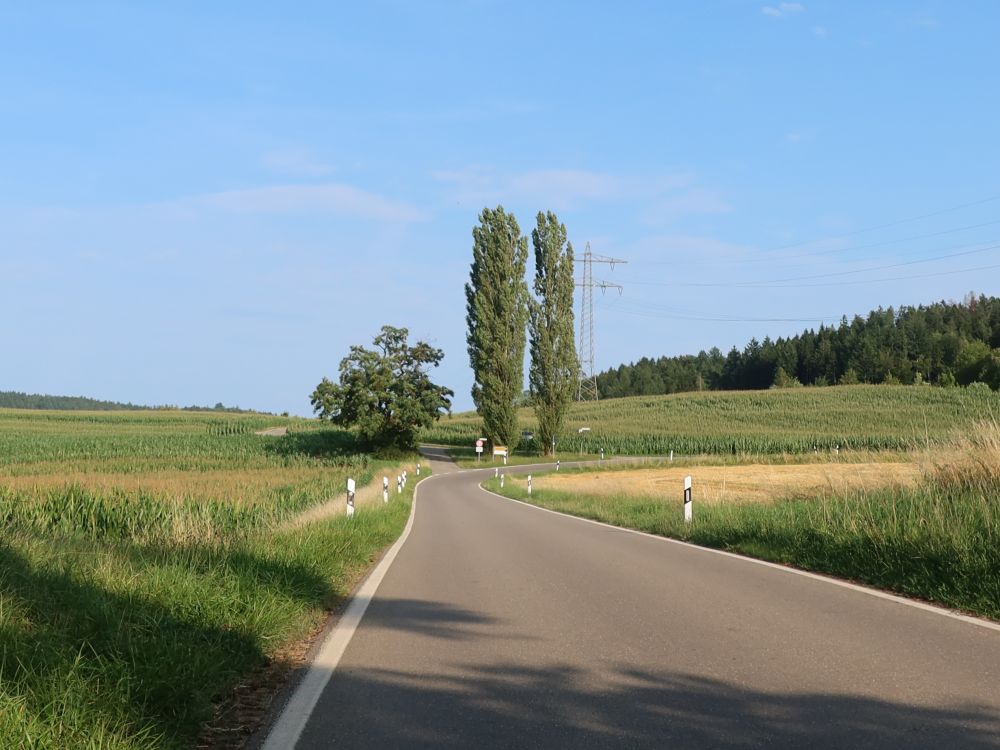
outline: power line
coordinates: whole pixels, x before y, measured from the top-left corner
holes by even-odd
[[[721,282],[656,282],[625,280],[629,283],[644,286],[718,287],[749,288],[761,287],[766,288],[772,288],[776,286],[793,282],[836,277],[909,266],[987,252],[1000,248],[1000,240],[988,240],[994,244],[984,247],[977,247],[983,243],[957,245],[941,249],[976,247],[976,249],[901,262],[897,263],[851,270],[759,281]]]
[[[580,371],[578,383],[578,401],[598,400],[599,396],[595,368],[595,359],[593,293],[594,288],[600,288],[603,292],[610,288],[617,289],[621,295],[623,288],[620,284],[593,279],[593,263],[608,264],[613,272],[614,265],[627,263],[624,260],[593,254],[588,241],[584,254],[583,280],[576,285],[581,288],[580,328],[578,354],[580,361]]]
[[[846,286],[858,284],[883,283],[887,282],[931,278],[998,269],[1000,264],[991,265],[947,271],[941,271],[932,273],[906,276],[888,277],[879,279],[859,280],[843,282],[832,282],[796,285],[799,288],[834,286]],[[755,288],[792,288],[787,285],[770,286],[760,285]]]
[[[749,264],[783,262],[794,259],[826,256],[879,247],[941,236],[958,232],[1000,224],[1000,219],[986,222],[947,229],[934,232],[871,243],[787,256],[775,257],[760,257],[740,259],[726,259],[726,264]],[[659,261],[644,261],[649,265],[676,265],[679,261],[675,259]],[[717,265],[719,261],[704,261],[694,265]]]
[[[841,315],[820,315],[805,317],[728,317],[712,316],[699,313],[673,312],[669,309],[647,304],[630,302],[625,304],[610,304],[607,309],[641,317],[703,322],[741,323],[746,322],[814,323],[826,320],[840,319]]]
[[[917,221],[962,209],[1000,200],[1000,195],[983,199],[923,214],[917,216],[877,225],[867,227],[838,235],[822,238],[818,240],[804,241],[771,248],[767,251],[776,251],[803,246],[833,239],[841,239]]]
[[[774,284],[764,283],[742,286],[737,288],[760,289],[791,289],[836,286],[847,286],[859,284],[869,284],[908,280],[931,278],[990,270],[1000,268],[1000,264],[983,266],[924,274],[905,276],[888,277],[877,279],[866,279],[850,281],[791,285],[787,284]],[[731,284],[693,284],[677,284],[683,286],[735,286]],[[658,283],[649,281],[648,285],[665,286],[672,286],[669,282]],[[642,282],[627,282],[637,284]]]

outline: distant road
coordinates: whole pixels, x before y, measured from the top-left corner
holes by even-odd
[[[299,748],[586,748],[609,747],[688,748],[1000,748],[1000,632],[795,573],[554,514],[496,497],[477,488],[485,472],[455,472],[453,464],[433,463],[435,475],[421,486],[413,530],[392,564],[302,732]]]

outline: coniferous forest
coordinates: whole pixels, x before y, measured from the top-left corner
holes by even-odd
[[[870,312],[867,317],[843,318],[838,325],[806,330],[791,338],[752,340],[741,351],[735,347],[725,356],[716,348],[693,355],[641,359],[637,362],[604,371],[598,375],[599,394],[603,398],[638,395],[654,395],[697,390],[741,390],[816,385],[867,383],[929,384],[950,386],[984,382],[995,390],[1000,389],[1000,298],[970,295],[962,302],[939,302],[924,306],[881,309]]]
[[[137,410],[152,410],[213,411],[232,413],[257,413],[252,410],[245,410],[238,407],[226,407],[221,402],[212,407],[194,405],[181,407],[171,405],[157,406],[140,405],[95,399],[81,396],[64,396],[41,394],[31,394],[13,391],[0,391],[0,408],[44,410],[128,411]]]

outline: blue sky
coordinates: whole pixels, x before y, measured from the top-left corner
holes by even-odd
[[[462,289],[471,259],[471,230],[483,205],[504,204],[529,232],[537,210],[556,210],[577,250],[627,258],[629,264],[595,274],[624,285],[624,295],[596,295],[598,370],[637,358],[743,345],[751,337],[786,335],[874,308],[1000,292],[1000,191],[998,3],[755,2],[515,3],[481,2],[258,3],[7,3],[0,7],[0,302],[5,344],[0,362],[0,389],[78,395],[143,403],[228,404],[308,415],[308,395],[323,375],[333,376],[350,343],[368,343],[384,322],[405,327],[446,351],[436,378],[456,391],[455,407],[471,407]]]

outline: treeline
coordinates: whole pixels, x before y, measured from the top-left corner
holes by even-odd
[[[804,385],[820,386],[838,384],[871,383],[932,384],[947,386],[984,382],[995,390],[1000,389],[1000,298],[970,295],[961,303],[943,301],[925,306],[880,309],[849,321],[845,316],[837,326],[821,326],[818,331],[809,329],[791,338],[751,340],[741,352],[735,347],[725,356],[716,348],[693,355],[642,359],[634,363],[607,370],[598,375],[598,389],[602,398],[637,395],[654,395],[697,390],[741,390]]]
[[[254,410],[247,410],[236,407],[226,407],[220,402],[213,407],[201,406],[178,407],[173,405],[151,406],[100,400],[79,396],[58,396],[38,394],[30,394],[12,391],[0,391],[0,408],[9,408],[47,410],[76,410],[99,411],[144,410],[214,411],[232,413],[259,413]]]

